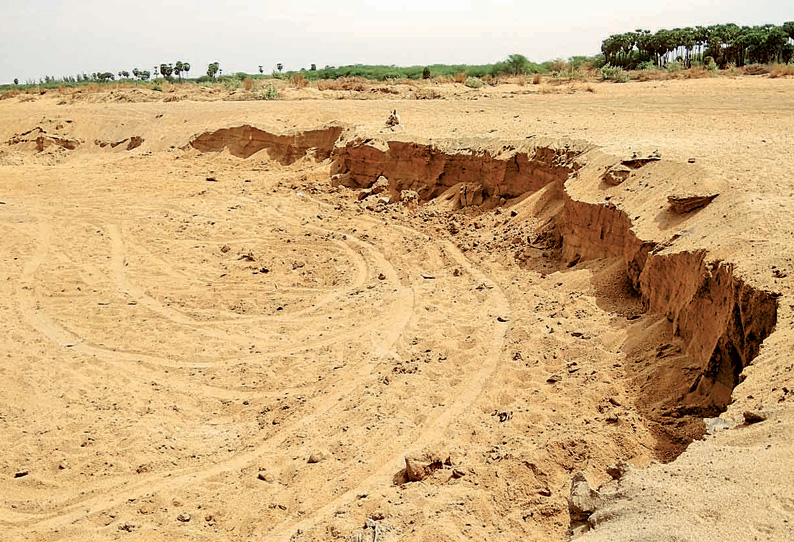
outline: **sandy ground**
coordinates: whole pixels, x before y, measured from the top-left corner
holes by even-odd
[[[634,466],[599,508],[597,526],[585,536],[601,540],[790,540],[794,511],[794,485],[791,276],[794,271],[794,79],[723,79],[578,86],[545,95],[530,87],[506,86],[481,92],[455,87],[437,100],[408,100],[388,94],[367,100],[329,100],[304,92],[275,102],[193,100],[124,102],[100,93],[84,100],[50,96],[0,101],[0,153],[0,353],[0,537],[4,540],[560,540],[569,536],[568,493],[573,472],[582,471],[606,495],[615,488],[606,468],[622,460]],[[335,124],[372,135],[405,140],[571,138],[618,156],[655,151],[674,163],[695,162],[703,183],[719,188],[720,198],[679,227],[679,250],[708,250],[712,258],[731,262],[748,285],[779,294],[777,326],[733,393],[734,402],[721,418],[727,429],[695,442],[674,462],[664,463],[626,360],[640,302],[609,280],[617,263],[607,258],[569,269],[548,263],[540,254],[517,261],[512,240],[519,230],[536,225],[525,206],[451,212],[434,204],[368,210],[355,191],[331,186],[328,161],[279,164],[262,152],[245,159],[186,148],[191,136],[246,123],[278,134]],[[429,478],[414,483],[404,480],[405,456],[437,457],[441,463]],[[635,230],[645,239],[664,239],[669,227],[636,207]],[[80,142],[74,151],[52,144],[38,153],[32,136],[16,137],[37,127],[50,136]],[[404,120],[405,132],[384,132],[384,119],[396,107]],[[765,422],[744,426],[740,420],[745,409],[764,412]],[[98,145],[135,136],[144,140],[136,149]],[[583,200],[603,197],[575,184],[569,191]],[[464,232],[449,232],[451,220]]]

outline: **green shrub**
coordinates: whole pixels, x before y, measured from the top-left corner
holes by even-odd
[[[606,65],[601,68],[600,72],[603,80],[612,81],[620,83],[624,83],[629,80],[629,76],[622,68]]]
[[[668,72],[673,73],[681,71],[684,69],[684,65],[680,62],[675,61],[671,62],[668,62],[665,66],[665,68]]]
[[[224,77],[222,83],[224,88],[228,91],[232,91],[242,87],[242,81],[236,77]]]
[[[273,100],[279,98],[280,94],[277,87],[272,83],[265,87],[260,87],[254,94],[257,99],[266,100]]]
[[[648,61],[644,61],[646,62],[641,62],[637,67],[638,70],[652,70],[656,69],[656,65],[654,62]]]
[[[483,82],[480,78],[476,77],[468,77],[466,80],[465,85],[470,88],[477,89],[482,87],[483,86]]]

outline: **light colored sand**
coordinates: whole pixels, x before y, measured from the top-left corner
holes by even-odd
[[[383,517],[380,540],[561,540],[569,525],[566,497],[572,472],[583,469],[593,485],[607,481],[606,466],[622,458],[638,466],[604,514],[614,516],[588,535],[602,540],[788,539],[794,519],[792,424],[792,278],[794,274],[794,79],[743,78],[594,86],[595,92],[538,95],[532,87],[499,87],[483,92],[441,89],[447,100],[315,100],[260,102],[197,101],[120,103],[101,95],[59,106],[60,96],[0,101],[0,142],[39,126],[86,142],[73,152],[52,147],[39,154],[18,144],[0,146],[0,353],[0,538],[10,540],[136,539],[325,540],[360,534],[368,516]],[[247,159],[181,149],[197,133],[245,123],[278,132],[309,129],[335,122],[375,135],[395,107],[408,127],[400,139],[568,137],[587,141],[619,156],[656,149],[672,161],[694,160],[723,195],[686,225],[680,249],[708,248],[713,257],[735,262],[742,277],[757,287],[781,292],[777,327],[737,390],[725,418],[739,419],[746,408],[765,408],[771,419],[708,437],[668,465],[652,465],[654,439],[634,405],[633,388],[622,365],[629,324],[595,297],[592,267],[548,274],[520,268],[507,251],[461,250],[441,220],[424,222],[400,205],[385,213],[366,212],[349,190],[330,190],[327,165],[303,161],[284,167],[259,154]],[[427,451],[449,456],[461,479],[444,468],[424,482],[395,485],[405,455]],[[460,219],[483,239],[498,234],[501,218],[492,212]],[[133,151],[98,147],[93,140],[117,141],[139,135],[145,142]],[[636,230],[652,239],[661,228],[648,216],[637,219]],[[772,265],[789,276],[776,279]]]

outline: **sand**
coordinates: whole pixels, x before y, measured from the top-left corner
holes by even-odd
[[[226,101],[224,94],[122,91],[0,100],[0,337],[3,359],[0,370],[0,537],[4,540],[562,540],[572,535],[601,540],[789,540],[794,512],[792,270],[794,227],[794,79],[746,77],[622,84],[575,84],[542,94],[536,86],[503,85],[479,91],[452,84],[434,90],[441,99],[413,100],[417,90],[366,94],[286,90],[278,101]],[[510,163],[515,153],[540,156],[538,149],[554,150],[547,166],[564,177],[538,186],[496,183],[503,195],[464,206],[451,174],[435,188],[420,184],[436,161],[464,155]],[[700,335],[745,347],[739,385],[687,391],[715,347]],[[414,189],[422,201],[388,203],[358,194],[372,167],[391,172],[390,189]],[[580,471],[599,493],[596,511],[584,522],[571,521],[568,500],[571,480]],[[621,160],[657,152],[661,157],[614,187],[601,181],[602,172]],[[654,242],[654,264],[633,287],[626,273],[628,247]],[[212,149],[188,144],[197,136],[242,125],[258,128]],[[667,210],[668,196],[719,195],[705,207],[680,215]],[[701,286],[716,294],[678,311],[673,294],[677,284]],[[474,175],[455,169],[467,188],[479,190],[495,179],[477,168]],[[417,482],[406,479],[406,457],[427,461],[427,477]],[[405,130],[387,130],[385,120],[396,107]],[[630,466],[617,482],[606,470],[621,461]],[[704,407],[706,399],[730,403],[724,414]],[[246,157],[237,151],[262,140],[265,148]],[[762,422],[745,424],[744,411],[761,413]],[[693,411],[668,416],[679,400]],[[292,135],[320,129],[316,139]]]

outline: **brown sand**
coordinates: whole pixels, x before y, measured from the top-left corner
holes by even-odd
[[[135,91],[0,100],[0,327],[4,356],[0,376],[0,540],[558,540],[586,529],[570,519],[567,499],[572,475],[581,470],[601,494],[586,537],[601,540],[788,540],[794,521],[794,475],[791,281],[794,276],[794,79],[746,78],[571,87],[560,93],[541,94],[533,87],[501,86],[477,92],[454,85],[437,90],[443,100],[407,100],[385,93],[368,100],[328,100],[335,95],[304,88],[274,102],[218,101],[199,93],[167,101]],[[359,189],[388,171],[390,190],[413,189],[423,203],[358,201]],[[662,159],[632,170],[624,182],[612,187],[601,175],[621,160],[658,151]],[[668,211],[668,197],[718,195],[706,207],[683,213]],[[422,481],[406,481],[405,456],[437,460]],[[496,173],[527,155],[531,174],[510,182]],[[709,374],[719,357],[749,365],[740,374]],[[387,131],[384,119],[397,107],[406,130]],[[617,483],[605,469],[621,460],[633,466]],[[762,413],[761,423],[743,424],[745,410]],[[215,131],[245,125],[258,130]]]

